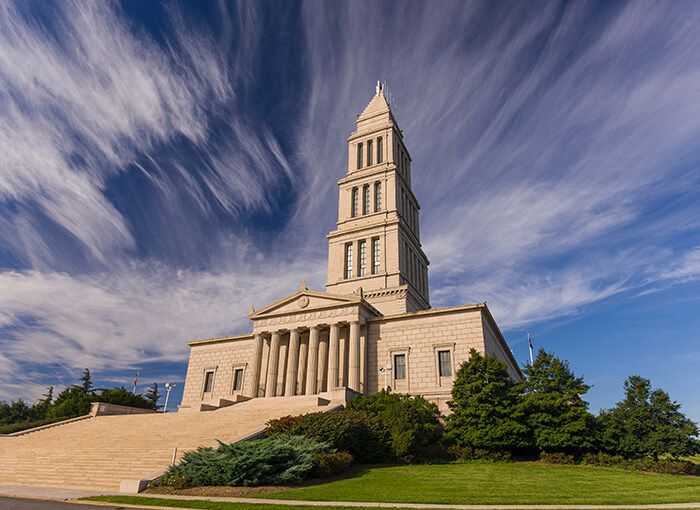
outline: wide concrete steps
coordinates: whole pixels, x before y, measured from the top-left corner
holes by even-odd
[[[263,427],[268,420],[279,417],[328,410],[329,405],[320,405],[317,397],[296,397],[290,398],[256,399],[213,411],[192,413],[148,414],[113,416],[100,416],[14,437],[0,438],[0,484],[106,490],[118,490],[122,479],[141,478],[166,469],[172,462],[175,451],[179,460],[185,452],[201,446],[217,446],[217,441],[230,442]]]

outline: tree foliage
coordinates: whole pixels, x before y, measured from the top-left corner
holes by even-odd
[[[151,405],[154,410],[160,407],[157,403],[161,395],[160,395],[157,382],[154,382],[152,387],[148,390],[144,397]]]
[[[525,376],[523,385],[524,395],[522,403],[522,412],[526,419],[531,434],[533,445],[541,451],[578,453],[594,448],[593,430],[596,419],[587,411],[588,403],[581,398],[591,387],[583,383],[583,377],[575,377],[567,361],[563,361],[552,354],[540,349],[533,363],[525,365],[523,372]]]
[[[461,365],[456,374],[456,378],[452,391],[452,399],[448,404],[453,413],[447,417],[446,434],[447,438],[462,446],[490,449],[515,449],[528,446],[528,430],[519,407],[519,388],[509,377],[506,365],[495,356],[483,356],[472,348],[469,360]]]
[[[636,375],[630,377],[624,382],[625,398],[612,409],[601,412],[599,419],[601,425],[603,446],[609,451],[616,452],[628,457],[638,457],[649,456],[656,460],[665,454],[677,457],[700,453],[697,441],[692,437],[698,435],[698,426],[680,411],[680,404],[671,400],[669,394],[660,389],[652,389],[650,380]]]
[[[439,411],[437,405],[426,400],[421,396],[413,396],[405,394],[393,393],[389,390],[382,390],[368,397],[361,395],[354,397],[347,406],[349,410],[363,411],[378,417],[391,436],[391,451],[398,460],[409,461],[422,456],[423,452],[429,447],[436,444],[440,439]]]

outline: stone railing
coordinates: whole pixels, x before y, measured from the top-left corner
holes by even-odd
[[[116,415],[139,414],[149,414],[156,413],[157,410],[132,407],[106,403],[96,402],[92,402],[91,407],[90,416],[96,417],[97,416]]]

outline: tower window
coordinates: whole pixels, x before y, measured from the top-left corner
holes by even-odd
[[[406,379],[406,359],[405,354],[398,354],[394,356],[394,379]]]
[[[351,216],[355,218],[358,214],[359,210],[359,192],[358,188],[353,188],[352,191],[352,205]]]
[[[380,238],[372,238],[372,274],[378,274],[380,271]]]
[[[438,351],[439,371],[440,377],[452,376],[451,365],[451,360],[450,351],[446,350],[444,351]]]
[[[353,277],[353,269],[352,271],[353,263],[353,247],[352,243],[347,243],[345,246],[345,278],[348,279]]]
[[[363,240],[359,242],[359,267],[358,276],[365,276],[366,272],[367,251],[366,246],[366,241]]]
[[[362,168],[363,158],[363,145],[364,144],[360,143],[357,146],[357,169],[361,169]]]
[[[371,166],[373,164],[372,160],[373,152],[373,143],[370,139],[367,142],[367,166]]]
[[[370,187],[368,184],[363,186],[363,214],[366,214],[365,215],[370,213]]]
[[[377,164],[382,163],[383,159],[383,152],[382,139],[380,136],[377,140]]]
[[[377,212],[381,211],[382,207],[382,193],[381,182],[376,182],[375,185],[375,201],[374,208],[375,212]]]

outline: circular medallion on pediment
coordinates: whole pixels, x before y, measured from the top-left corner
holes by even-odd
[[[308,296],[301,296],[298,301],[300,308],[304,308],[309,305],[309,300]]]

